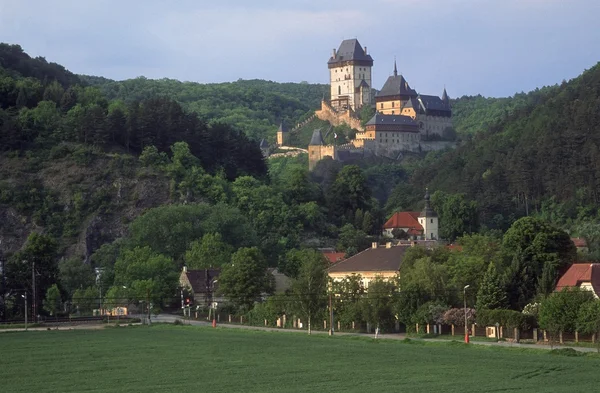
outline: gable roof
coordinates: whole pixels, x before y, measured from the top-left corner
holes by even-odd
[[[560,277],[556,286],[556,291],[559,291],[567,287],[578,287],[583,283],[589,283],[591,284],[596,295],[600,296],[600,263],[577,263],[570,266],[568,270]]]
[[[321,129],[315,129],[311,138],[309,145],[324,145],[324,143],[323,138],[321,133]]]
[[[439,111],[450,111],[450,109],[439,97],[430,95],[418,95],[418,99],[422,107],[425,112],[432,110]]]
[[[323,255],[328,259],[331,264],[333,264],[340,261],[344,259],[345,255],[345,253],[344,252],[326,251],[322,251]]]
[[[409,96],[416,97],[417,95],[416,91],[411,88],[405,78],[401,75],[393,75],[389,77],[384,84],[382,88],[376,95],[376,97],[400,96]]]
[[[585,239],[583,238],[571,238],[571,240],[574,244],[576,248],[583,248],[587,247],[587,243]]]
[[[386,222],[383,227],[384,229],[405,228],[409,228],[418,230],[422,231],[423,229],[422,225],[418,222],[419,212],[395,212]]]
[[[208,269],[188,270],[184,272],[192,288],[193,293],[207,293],[209,289],[211,281],[218,277],[220,273],[220,269],[214,268]],[[218,282],[213,284],[213,289],[215,292],[218,287]]]
[[[335,264],[328,269],[328,273],[344,273],[351,274],[355,272],[396,272],[400,269],[405,251],[410,246],[393,246],[389,248],[382,246],[380,247],[367,249],[345,260],[339,262]]]
[[[362,61],[370,62],[372,66],[373,60],[370,55],[366,54],[363,48],[360,44],[357,39],[349,39],[347,40],[343,40],[338,49],[335,53],[335,57],[331,57],[328,62],[328,64],[332,64],[355,60]]]

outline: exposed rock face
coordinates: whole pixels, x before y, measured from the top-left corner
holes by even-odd
[[[22,168],[22,159],[0,157],[0,177],[11,187],[18,187],[27,184],[36,184],[48,195],[52,195],[55,210],[61,212],[70,220],[70,229],[59,241],[64,258],[77,257],[89,264],[92,253],[104,244],[126,235],[129,223],[148,209],[170,203],[169,181],[162,173],[146,168],[139,168],[136,160],[130,159],[127,164],[116,168],[115,160],[108,157],[99,157],[89,166],[80,166],[68,159],[57,160],[44,162],[44,166],[34,173]],[[44,232],[46,228],[34,225],[33,215],[22,213],[9,203],[0,203],[0,252],[6,257],[22,248],[27,238],[33,230]]]
[[[20,214],[12,207],[4,207],[0,206],[0,249],[5,255],[14,253],[21,248],[33,228],[28,217]]]

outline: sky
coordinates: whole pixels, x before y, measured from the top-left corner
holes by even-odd
[[[198,0],[0,0],[0,41],[20,45],[32,56],[40,56],[63,65],[74,73],[102,76],[118,80],[143,76],[154,79],[167,78],[204,83],[235,81],[239,79],[261,79],[286,82],[328,83],[327,60],[343,39],[357,38],[374,59],[373,88],[380,89],[392,70],[395,57],[399,71],[419,93],[441,95],[444,85],[451,97],[466,95],[506,96],[571,79],[600,62],[600,0],[227,0],[216,1]]]

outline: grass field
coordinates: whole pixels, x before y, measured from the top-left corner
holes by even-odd
[[[151,327],[110,328],[92,331],[55,331],[0,333],[0,392],[170,392],[288,392],[299,391],[322,392],[489,392],[500,391],[549,392],[598,391],[600,358],[593,356],[570,357],[553,355],[549,351],[494,348],[454,343],[428,343],[346,337],[309,336],[296,333],[268,332],[159,325]]]

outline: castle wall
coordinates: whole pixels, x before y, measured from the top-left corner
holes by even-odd
[[[348,97],[350,108],[355,110],[364,104],[370,104],[371,100],[370,91],[362,96],[359,87],[363,79],[370,87],[372,84],[371,67],[360,65],[347,64],[341,67],[330,68],[330,96],[333,101],[343,96]]]
[[[376,110],[380,113],[387,115],[397,115],[401,114],[402,107],[402,103],[399,99],[397,100],[393,100],[381,102],[377,103],[376,108]]]
[[[329,105],[326,101],[322,101],[321,110],[316,111],[315,114],[318,118],[322,120],[327,121],[334,126],[339,126],[345,124],[354,129],[361,131],[363,131],[363,126],[362,128],[361,121],[357,117],[353,116],[353,111],[349,110],[341,111],[337,111]]]
[[[444,130],[449,127],[452,127],[452,122],[451,117],[433,116],[428,116],[421,114],[417,114],[416,119],[417,123],[422,122],[425,124],[421,130],[421,135],[430,135],[435,134],[441,136]]]

